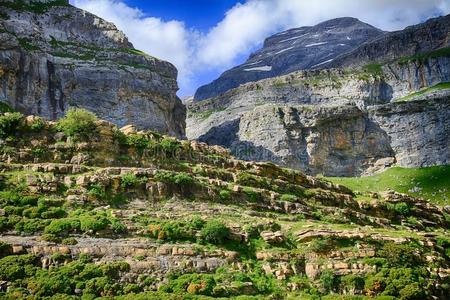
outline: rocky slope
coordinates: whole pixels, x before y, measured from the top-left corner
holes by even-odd
[[[52,0],[41,1],[27,1],[1,1],[0,6],[0,100],[27,114],[37,114],[52,120],[62,117],[69,107],[81,107],[91,110],[103,118],[122,126],[130,123],[144,129],[151,129],[179,137],[185,137],[185,109],[176,95],[177,87],[177,71],[174,66],[136,50],[123,33],[117,30],[114,25],[89,13],[69,5],[68,1]]]
[[[70,296],[74,299],[92,299],[99,297],[118,299],[201,299],[244,296],[248,299],[313,299],[320,296],[368,299],[380,296],[390,296],[394,299],[447,299],[450,268],[448,229],[449,225],[448,211],[427,201],[394,192],[372,193],[357,196],[348,188],[268,163],[253,163],[236,160],[223,148],[190,141],[180,141],[148,131],[137,132],[133,125],[120,129],[108,122],[99,120],[79,127],[77,122],[46,122],[39,118],[12,113],[1,113],[0,118],[1,159],[0,170],[0,278],[1,282],[0,297],[7,299],[63,299]],[[76,135],[68,135],[67,125],[76,129]]]
[[[244,84],[217,97],[188,105],[187,137],[205,142],[229,147],[237,157],[249,160],[269,160],[287,166],[300,169],[312,174],[323,174],[333,176],[351,176],[369,174],[396,163],[405,167],[416,167],[450,164],[450,140],[446,132],[449,126],[450,48],[440,48],[410,56],[389,55],[397,58],[383,63],[371,63],[356,67],[361,61],[351,68],[300,71],[281,76]],[[428,28],[443,27],[448,17],[443,17],[403,31],[405,39],[416,40],[415,34]],[[445,35],[442,28],[433,41],[436,47],[445,46],[441,39]],[[390,34],[398,39],[402,33]],[[450,31],[447,22],[446,35]],[[369,47],[371,41],[363,46]],[[424,45],[425,50],[431,47]],[[382,46],[372,46],[376,49]]]
[[[340,55],[353,50],[365,42],[382,35],[384,32],[354,18],[338,18],[321,23],[315,26],[309,26],[291,29],[269,37],[264,42],[263,48],[250,55],[249,59],[245,63],[223,73],[218,79],[207,85],[200,87],[195,94],[195,100],[198,101],[217,96],[244,83],[277,76],[300,70],[318,68],[330,62]]]

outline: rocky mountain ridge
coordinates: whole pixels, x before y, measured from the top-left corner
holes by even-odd
[[[187,137],[205,142],[229,147],[237,157],[250,160],[268,160],[287,166],[304,170],[312,174],[323,174],[335,176],[355,176],[372,173],[396,163],[405,167],[418,167],[447,164],[450,160],[450,143],[447,133],[449,113],[450,51],[445,47],[411,56],[402,56],[384,63],[367,63],[356,67],[300,71],[281,76],[244,84],[219,96],[188,105]],[[446,16],[406,29],[404,40],[416,40],[415,33],[425,32],[427,28],[440,28],[432,41],[434,46],[446,46],[445,37],[450,31]],[[390,111],[384,118],[379,119],[377,111]],[[400,40],[401,32],[389,35]],[[428,39],[422,48],[427,49],[431,47]],[[364,47],[380,42],[367,42]]]
[[[315,26],[309,26],[291,29],[272,36],[265,40],[262,48],[251,55],[245,63],[223,73],[218,79],[207,85],[200,87],[195,94],[194,100],[198,101],[217,96],[244,83],[277,76],[300,70],[319,68],[327,64],[340,55],[356,48],[362,44],[383,34],[384,32],[355,18],[339,18],[323,22]]]
[[[121,126],[131,123],[143,129],[152,129],[179,137],[185,137],[185,108],[176,95],[177,89],[177,70],[172,64],[157,59],[135,49],[122,32],[116,29],[115,25],[82,10],[69,5],[67,1],[34,1],[3,1],[0,6],[0,100],[27,114],[35,114],[54,120],[62,116],[71,107],[81,107],[91,110],[100,116]]]

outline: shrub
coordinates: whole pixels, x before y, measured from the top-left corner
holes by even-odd
[[[11,255],[0,259],[0,280],[12,281],[18,279],[20,279],[33,274],[35,269],[33,268],[37,261],[35,256],[31,255]]]
[[[41,130],[45,127],[45,122],[42,118],[38,117],[37,117],[30,126],[29,126],[31,130],[37,132]]]
[[[57,236],[53,234],[44,234],[42,235],[41,235],[40,239],[44,241],[50,242],[57,243],[61,242],[61,238],[60,238]]]
[[[80,221],[76,219],[72,218],[67,218],[63,219],[58,219],[52,220],[50,224],[46,226],[44,232],[46,233],[58,235],[62,234],[66,234],[71,232],[75,232],[80,230]]]
[[[19,113],[15,112],[16,113],[7,113],[3,115],[0,116],[0,138],[6,138],[14,134],[20,124],[21,121],[23,117],[23,115]]]
[[[308,247],[311,251],[318,253],[327,253],[334,249],[336,246],[336,242],[331,238],[326,237],[328,238],[321,238],[315,239],[311,241]]]
[[[250,187],[255,187],[259,188],[268,189],[270,188],[270,185],[266,178],[261,177],[251,174],[247,172],[240,172],[238,176],[236,181],[238,184]]]
[[[175,139],[171,138],[164,138],[160,143],[160,145],[166,156],[170,157],[174,157],[176,156],[176,152],[180,147],[181,149],[181,143]]]
[[[320,282],[322,287],[326,293],[328,293],[335,290],[338,284],[338,278],[337,278],[332,270],[326,270],[322,272],[320,276]]]
[[[194,180],[192,176],[184,172],[174,173],[175,172],[159,171],[155,174],[155,179],[162,182],[170,184],[174,184],[182,186],[188,186],[194,183]]]
[[[228,190],[222,190],[219,192],[219,196],[221,200],[226,201],[230,200],[231,198],[231,192]]]
[[[298,198],[297,197],[297,196],[289,194],[283,194],[280,199],[281,201],[296,202]]]
[[[79,218],[81,231],[86,232],[92,232],[94,233],[100,230],[104,229],[108,226],[110,222],[109,221],[105,216],[97,215],[90,215],[86,216],[80,216]]]
[[[137,177],[137,176],[131,173],[127,173],[122,176],[121,177],[121,186],[124,188],[132,187],[137,185],[140,181]]]
[[[0,114],[7,113],[11,113],[15,111],[7,104],[7,103],[0,101]]]
[[[122,223],[118,220],[117,219],[113,219],[112,221],[111,219],[111,228],[113,232],[117,234],[126,233],[127,231],[127,227]]]
[[[105,199],[106,197],[106,193],[104,189],[101,185],[97,184],[92,184],[94,185],[90,185],[88,189],[88,195],[98,200]]]
[[[403,244],[387,243],[382,248],[377,255],[386,259],[388,265],[392,267],[398,266],[399,267],[412,267],[420,265],[422,262],[417,248],[411,245],[407,244]]]
[[[135,147],[138,151],[138,152],[142,154],[143,151],[150,146],[150,140],[146,137],[144,135],[138,134],[133,134],[126,136],[126,143],[128,146]]]
[[[22,219],[22,220],[18,222],[15,226],[15,230],[19,232],[22,232],[26,234],[31,234],[44,230],[44,229],[48,223],[47,224],[44,220],[36,219]]]
[[[209,220],[204,226],[201,231],[201,235],[204,241],[214,244],[223,244],[225,240],[229,237],[230,231],[228,227],[227,227],[221,222],[217,220]]]
[[[60,119],[57,124],[57,129],[63,132],[68,136],[82,138],[90,137],[96,128],[95,121],[97,120],[96,116],[92,113],[84,109],[74,108],[70,108],[67,112],[65,117]]]
[[[61,241],[62,244],[67,245],[75,245],[79,242],[74,238],[71,237],[67,238],[66,238]]]
[[[399,202],[394,205],[394,211],[402,216],[407,216],[409,215],[411,210],[409,205],[407,203],[403,202]]]

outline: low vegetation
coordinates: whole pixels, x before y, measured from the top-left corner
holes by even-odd
[[[328,178],[330,181],[344,185],[355,191],[366,193],[371,192],[380,192],[389,190],[393,190],[402,193],[431,200],[432,202],[443,205],[448,205],[450,197],[450,166],[434,166],[436,167],[416,168],[405,168],[395,167],[387,170],[380,174],[366,177],[360,177],[350,178],[342,177]]]

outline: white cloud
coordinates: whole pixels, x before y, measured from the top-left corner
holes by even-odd
[[[198,82],[205,70],[223,71],[236,63],[237,56],[248,55],[251,50],[260,45],[264,38],[278,31],[300,26],[313,25],[325,20],[337,17],[348,16],[357,17],[363,21],[385,30],[397,30],[409,25],[418,23],[430,17],[450,13],[450,0],[322,0],[318,1],[304,0],[249,0],[242,4],[237,4],[226,13],[222,21],[205,33],[200,33],[194,30],[187,28],[183,22],[175,20],[166,21],[155,17],[146,17],[142,11],[128,6],[119,0],[71,0],[74,5],[98,15],[116,24],[118,28],[125,32],[135,47],[155,56],[169,61],[176,65],[179,71],[179,83],[183,94],[194,92],[196,87],[192,87],[192,82]]]

